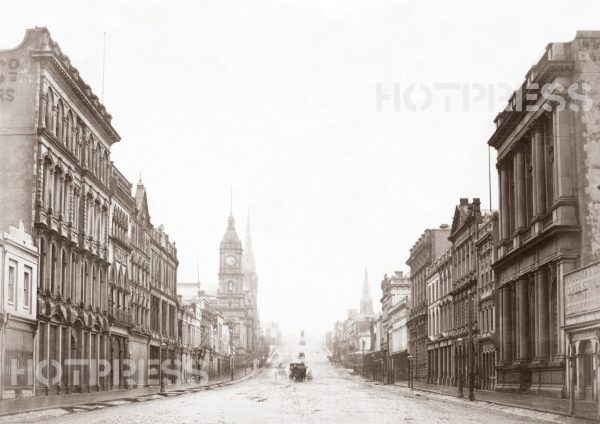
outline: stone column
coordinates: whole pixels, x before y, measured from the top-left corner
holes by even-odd
[[[519,147],[516,151],[515,160],[515,198],[516,196],[515,207],[516,216],[515,220],[517,229],[526,227],[526,201],[525,178],[525,166],[524,153],[523,149]]]
[[[545,168],[545,153],[543,133],[543,125],[536,122],[533,128],[533,151],[534,181],[535,205],[534,214],[537,215],[543,215],[546,211],[546,191]]]
[[[538,339],[537,344],[538,346],[537,357],[547,359],[549,355],[549,309],[548,286],[547,272],[542,267],[536,271],[536,286],[537,290],[536,294],[537,316],[537,321],[536,326],[537,332],[536,336]]]
[[[501,236],[502,240],[508,240],[510,237],[510,223],[509,214],[510,212],[508,207],[509,203],[509,199],[510,193],[509,187],[508,172],[506,167],[503,163],[499,170],[500,192],[500,202],[501,208],[500,212],[501,222]]]
[[[571,148],[570,146],[572,138],[570,131],[571,124],[570,119],[571,110],[567,108],[557,108],[554,112],[553,126],[554,146],[555,152],[554,156],[555,160],[555,186],[556,190],[554,190],[555,198],[559,198],[568,197],[573,195],[571,157]]]
[[[528,286],[528,280],[524,277],[522,277],[517,280],[517,294],[518,316],[518,360],[524,360],[529,358],[529,319]]]
[[[512,289],[511,284],[505,284],[501,289],[502,317],[501,315],[502,327],[502,361],[506,364],[512,363],[512,336],[511,332],[512,328],[512,307],[511,303]]]

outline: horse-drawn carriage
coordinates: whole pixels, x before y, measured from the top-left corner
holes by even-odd
[[[301,362],[302,363],[291,363],[289,367],[290,372],[289,377],[289,379],[295,382],[301,382],[305,380],[307,376],[307,368],[305,364]]]

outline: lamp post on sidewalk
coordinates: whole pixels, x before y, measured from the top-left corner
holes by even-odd
[[[461,358],[464,356],[463,342],[463,338],[458,338],[457,341],[458,342],[458,346],[460,346],[460,350],[461,354],[457,356],[458,364],[458,395],[459,399],[464,397],[463,388],[463,366]]]
[[[473,318],[472,314],[473,304],[473,294],[469,288],[467,293],[468,297],[468,326],[469,324],[468,333],[468,369],[469,391],[469,401],[475,401],[474,390],[474,343],[472,330],[473,324]]]
[[[575,395],[576,375],[575,370],[576,365],[575,362],[576,357],[575,354],[575,347],[572,342],[572,338],[570,333],[566,336],[568,337],[569,355],[569,377],[570,382],[569,399],[569,415],[575,415]]]
[[[412,378],[412,363],[413,357],[410,353],[407,358],[408,358],[408,387],[411,388],[413,387]]]
[[[161,343],[159,349],[159,372],[160,386],[160,390],[159,388],[160,393],[164,393],[165,392],[165,388],[164,384],[163,375],[162,364],[163,366],[162,354],[163,348],[167,347],[166,343],[162,342]]]

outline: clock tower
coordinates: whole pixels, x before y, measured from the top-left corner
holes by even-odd
[[[231,293],[243,293],[242,253],[243,254],[242,244],[237,234],[235,227],[235,221],[233,215],[230,215],[228,219],[228,225],[220,245],[219,289],[224,292]]]
[[[247,336],[246,297],[244,290],[244,280],[242,264],[243,251],[242,244],[236,231],[234,216],[230,214],[226,231],[221,242],[219,252],[219,286],[217,294],[217,306],[223,317],[225,323],[229,326],[231,339],[236,358],[236,364],[240,365],[245,363],[248,346]]]

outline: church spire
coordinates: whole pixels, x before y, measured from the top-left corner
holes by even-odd
[[[360,315],[365,316],[373,316],[373,305],[371,297],[371,293],[370,286],[368,280],[368,275],[367,268],[365,265],[365,270],[362,291],[362,296],[360,304]]]

